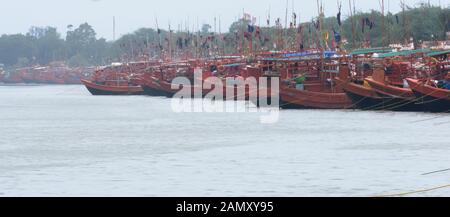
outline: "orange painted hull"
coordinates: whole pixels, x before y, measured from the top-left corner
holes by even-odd
[[[351,99],[344,93],[335,93],[317,92],[304,90],[300,90],[293,88],[282,86],[280,90],[281,101],[282,107],[298,107],[305,108],[328,109],[349,109],[354,108]]]
[[[369,77],[365,79],[374,90],[378,93],[382,95],[395,97],[399,97],[407,99],[414,99],[414,96],[413,91],[409,88],[403,88],[388,84],[379,82],[374,80],[374,79]]]
[[[418,80],[412,79],[406,79],[408,83],[413,91],[417,99],[418,103],[422,104],[425,110],[433,112],[450,112],[450,90],[433,87],[422,82]]]
[[[81,80],[81,81],[91,93],[91,94],[96,95],[139,95],[143,94],[143,89],[139,86],[119,86],[103,85],[94,83],[90,81],[85,80]]]

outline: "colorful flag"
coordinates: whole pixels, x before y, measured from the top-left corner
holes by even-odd
[[[250,14],[246,13],[244,13],[244,20],[247,21],[251,21],[252,20],[252,16]]]

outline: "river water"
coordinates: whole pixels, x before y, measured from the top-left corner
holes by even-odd
[[[421,175],[433,171],[450,168],[450,144],[449,140],[450,118],[448,114],[405,113],[339,110],[281,110],[278,123],[262,124],[259,113],[174,113],[170,106],[170,99],[141,96],[91,96],[83,86],[0,86],[0,196],[374,196],[407,192],[437,187],[450,184],[450,172]],[[409,196],[450,196],[450,189],[442,188]]]

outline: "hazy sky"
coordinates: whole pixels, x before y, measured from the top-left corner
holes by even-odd
[[[167,29],[169,20],[174,30],[181,24],[189,23],[190,29],[197,26],[197,18],[200,24],[209,22],[214,28],[214,17],[217,17],[217,31],[219,31],[219,16],[220,16],[222,31],[226,30],[232,22],[242,15],[243,10],[261,20],[261,24],[264,24],[270,7],[272,25],[276,17],[280,17],[284,21],[286,8],[286,0],[0,0],[0,34],[23,33],[27,32],[30,26],[55,26],[64,36],[69,24],[76,26],[86,21],[93,26],[99,37],[103,37],[109,40],[113,38],[112,27],[112,17],[116,16],[116,37],[136,30],[142,27],[155,27],[155,17],[158,17],[158,21],[161,28]],[[292,4],[303,21],[308,20],[317,15],[316,0],[289,0],[289,14],[292,14]],[[373,9],[380,10],[379,0],[356,0],[357,10],[366,11]],[[326,16],[334,16],[337,12],[337,0],[323,0]],[[390,11],[395,12],[400,10],[400,0],[385,0],[386,6]],[[450,0],[431,0],[432,4],[438,5],[440,3],[444,6],[450,6]],[[343,16],[346,17],[349,11],[348,0],[343,0]],[[414,5],[425,0],[405,0],[407,4]]]

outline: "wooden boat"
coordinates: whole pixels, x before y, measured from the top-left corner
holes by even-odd
[[[384,67],[383,67],[377,63],[372,71],[371,75],[367,77],[361,76],[362,72],[358,71],[351,73],[348,65],[341,65],[339,75],[336,79],[350,99],[351,99],[355,107],[364,110],[382,110],[405,111],[418,111],[423,108],[419,105],[415,104],[415,99],[411,90],[407,88],[402,88],[398,86],[404,83],[399,80],[398,69],[388,76],[385,75]]]
[[[131,78],[133,75],[130,71],[133,66],[127,65],[119,65],[117,66],[107,67],[96,71],[93,76],[91,80],[82,79],[81,81],[86,87],[93,95],[140,95],[145,94],[141,86],[131,83]],[[139,73],[139,70],[134,72]]]
[[[293,62],[289,64],[288,68],[282,69],[282,74],[287,74],[287,77],[294,77],[297,70],[299,70],[308,72],[306,76],[306,80],[303,84],[303,89],[297,89],[295,83],[291,80],[283,81],[280,86],[280,90],[281,108],[303,108],[326,109],[349,109],[354,107],[351,100],[345,93],[340,85],[335,82],[334,74],[338,73],[336,63],[329,63],[322,68],[320,61],[316,59],[311,61]],[[284,78],[286,76],[283,75],[280,77]]]
[[[278,100],[278,93],[274,93],[270,90],[270,86],[260,90],[258,80],[261,76],[261,68],[257,67],[251,67],[241,68],[241,63],[227,63],[227,65],[206,65],[207,70],[203,71],[203,77],[196,82],[193,76],[193,66],[187,67],[190,70],[185,71],[182,76],[188,78],[191,82],[189,86],[185,87],[181,85],[178,87],[173,89],[170,80],[175,76],[170,76],[170,72],[166,73],[164,67],[157,67],[153,73],[146,73],[139,78],[133,79],[133,83],[141,85],[146,95],[155,96],[172,97],[183,88],[190,88],[191,98],[201,97],[217,97],[210,94],[217,87],[213,84],[209,84],[207,78],[211,77],[212,73],[209,69],[213,69],[215,72],[215,77],[219,79],[222,83],[222,100],[250,100],[257,105],[260,105],[259,96],[267,98],[268,105],[271,105],[272,99]],[[226,84],[229,77],[245,79],[252,77],[256,79],[256,84],[258,89],[250,89],[249,86],[246,86],[243,93],[239,91],[237,85]],[[232,95],[228,95],[229,90],[233,91]]]
[[[426,111],[435,112],[450,112],[450,90],[436,87],[430,85],[423,81],[418,80],[409,78],[406,79],[417,99],[417,102],[424,106]]]
[[[423,110],[422,106],[416,103],[416,99],[412,90],[409,88],[400,87],[399,85],[395,85],[386,78],[384,69],[376,69],[373,75],[364,79],[370,86],[382,99],[383,109],[401,111],[419,111]]]
[[[164,80],[161,80],[152,76],[148,76],[141,80],[140,81],[139,83],[143,90],[145,95],[152,96],[160,96],[172,98],[177,92],[181,90],[181,88],[179,89],[172,89],[171,87],[171,83],[168,82]]]
[[[316,91],[308,91],[307,88],[304,90],[298,90],[291,86],[287,85],[282,85],[280,89],[281,105],[282,108],[304,108],[327,109],[349,109],[353,107],[352,103],[345,93],[339,93]]]
[[[173,97],[174,95],[182,89],[182,85],[178,88],[172,89],[172,85],[171,81],[175,78],[179,76],[188,78],[193,84],[193,72],[194,70],[189,63],[185,62],[179,62],[177,63],[168,63],[160,65],[156,65],[148,68],[149,69],[145,73],[138,77],[133,79],[133,83],[140,85],[146,95],[153,96]],[[193,94],[193,88],[190,84],[191,92]]]
[[[16,84],[23,83],[23,81],[20,75],[20,73],[16,72],[4,72],[4,74],[2,76],[2,80],[0,82],[2,82],[6,84]]]
[[[139,95],[143,94],[143,89],[139,86],[121,85],[101,84],[86,80],[81,80],[81,81],[86,87],[92,95]]]

